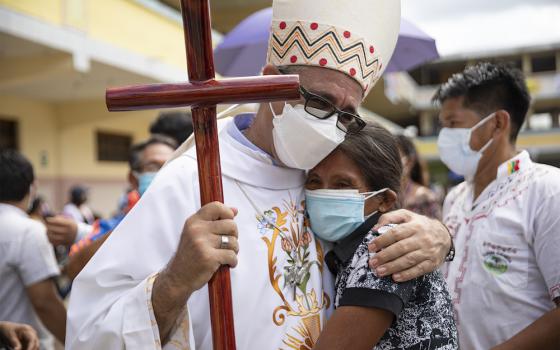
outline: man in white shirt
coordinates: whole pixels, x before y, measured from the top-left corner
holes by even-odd
[[[16,151],[5,150],[0,152],[0,292],[0,320],[29,324],[38,332],[42,349],[54,349],[52,334],[60,341],[64,343],[66,319],[66,311],[58,294],[53,279],[59,272],[52,247],[48,242],[44,225],[28,217],[26,211],[30,201],[34,178],[33,169],[29,161]]]
[[[264,74],[299,73],[302,88],[300,100],[260,105],[257,115],[237,115],[219,134],[225,205],[213,202],[200,208],[198,178],[195,149],[191,149],[172,161],[160,171],[143,197],[91,260],[74,282],[69,314],[67,346],[78,349],[134,348],[139,349],[180,348],[212,349],[207,282],[221,264],[232,265],[231,280],[237,349],[312,348],[332,308],[333,278],[324,268],[325,245],[311,233],[303,217],[303,187],[306,169],[312,168],[340,144],[347,132],[358,132],[364,121],[355,114],[362,100],[381,76],[395,47],[400,20],[400,2],[395,0],[355,0],[350,3],[337,0],[324,0],[319,7],[316,0],[274,0],[268,63],[263,70]],[[444,226],[434,220],[419,226],[417,217],[411,216],[413,222],[402,224],[419,228],[409,247],[422,257],[436,245],[432,258],[440,263],[449,251],[450,239]]]
[[[456,252],[455,260],[446,267],[446,276],[453,301],[462,349],[558,349],[560,345],[560,310],[556,308],[560,299],[560,169],[532,162],[527,151],[517,151],[515,143],[529,106],[530,98],[523,75],[519,70],[498,64],[480,63],[450,78],[437,92],[434,99],[441,104],[440,121],[443,127],[437,140],[442,161],[453,171],[464,176],[466,180],[449,193],[444,203],[444,222],[453,233]]]

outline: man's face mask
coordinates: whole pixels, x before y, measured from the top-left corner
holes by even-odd
[[[276,153],[282,163],[288,167],[297,169],[308,170],[314,167],[340,144],[344,141],[345,133],[337,128],[337,117],[333,116],[327,119],[319,119],[305,111],[303,105],[292,106],[286,103],[281,115],[275,115],[271,105],[272,112],[274,116],[273,123],[273,140]]]
[[[286,103],[280,116],[275,114],[271,104],[269,104],[274,118],[273,140],[276,152],[281,162],[288,167],[305,170],[309,170],[315,166],[338,146],[344,139],[347,133],[351,134],[359,132],[367,123],[356,114],[341,110],[332,104],[328,99],[310,92],[301,87],[300,92],[305,100],[304,104],[291,105]]]
[[[138,191],[141,197],[144,193],[145,193],[151,183],[155,177],[157,173],[158,172],[145,172],[143,173],[134,173],[134,176],[137,178],[138,182]]]
[[[483,153],[491,144],[494,139],[490,139],[479,151],[474,151],[470,146],[472,132],[494,117],[496,113],[492,113],[471,128],[442,128],[438,136],[438,147],[441,160],[450,169],[457,174],[461,175],[468,181],[472,181],[477,171],[478,165]]]

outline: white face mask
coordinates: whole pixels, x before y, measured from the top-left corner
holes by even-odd
[[[276,153],[282,163],[288,167],[297,169],[308,170],[314,167],[338,146],[344,139],[345,133],[337,128],[337,118],[336,114],[326,119],[319,119],[307,113],[304,109],[303,105],[292,106],[286,103],[281,115],[276,115],[270,104],[270,107],[274,116],[273,123],[273,140]]]
[[[470,143],[472,132],[489,120],[496,114],[493,113],[484,118],[472,128],[442,128],[438,136],[438,148],[442,162],[446,164],[448,168],[457,174],[461,175],[468,181],[472,181],[477,171],[478,165],[483,153],[492,143],[494,139],[490,139],[479,151],[471,150]]]

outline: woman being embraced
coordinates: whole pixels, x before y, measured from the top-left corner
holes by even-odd
[[[325,258],[330,270],[336,274],[336,294],[334,302],[336,309],[324,328],[314,349],[457,349],[457,333],[450,299],[444,279],[438,271],[433,272],[408,282],[400,283],[394,282],[391,277],[379,277],[368,267],[368,262],[375,254],[368,252],[367,245],[373,238],[390,230],[391,226],[375,227],[381,214],[393,210],[397,205],[401,182],[402,165],[398,147],[394,137],[381,126],[369,125],[357,134],[347,136],[345,141],[325,159],[309,172],[306,184],[306,209],[312,230],[319,238],[334,243],[333,248]]]

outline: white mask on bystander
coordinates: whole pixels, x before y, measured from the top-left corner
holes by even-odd
[[[442,162],[446,164],[448,168],[457,174],[461,175],[469,182],[473,180],[477,170],[479,162],[483,153],[491,144],[494,139],[490,139],[479,151],[472,150],[470,143],[472,132],[496,115],[492,113],[471,128],[442,128],[438,136],[438,148]]]

